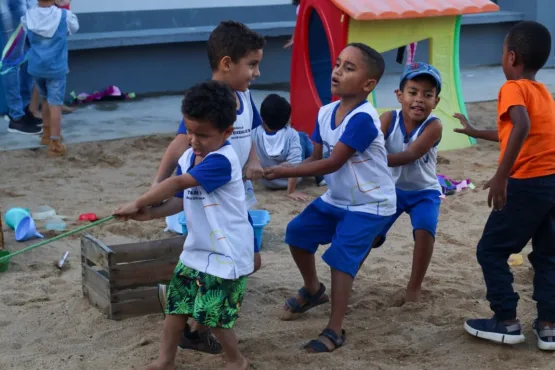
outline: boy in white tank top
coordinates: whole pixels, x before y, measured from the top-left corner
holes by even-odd
[[[318,338],[309,342],[305,347],[310,352],[330,352],[342,346],[345,340],[343,323],[354,278],[361,263],[374,241],[396,210],[395,188],[391,173],[387,166],[387,157],[377,111],[366,99],[376,86],[384,72],[385,64],[381,54],[364,44],[354,43],[347,46],[338,56],[332,75],[331,93],[341,99],[321,108],[313,135],[314,147],[313,155],[302,163],[293,167],[277,166],[265,169],[264,177],[268,179],[283,178],[294,178],[323,175],[328,185],[328,191],[309,205],[306,209],[289,223],[286,233],[285,242],[290,245],[290,251],[303,277],[304,283],[297,295],[290,298],[285,302],[283,320],[330,301],[317,275],[314,255],[320,245],[332,244],[323,255],[323,259],[331,268],[331,278],[333,287],[331,316],[327,325]]]
[[[421,294],[421,286],[432,256],[439,213],[441,189],[436,176],[437,148],[442,136],[442,125],[440,120],[431,113],[438,105],[442,82],[440,74],[436,67],[423,63],[412,63],[406,67],[401,77],[400,88],[395,92],[402,109],[383,113],[380,118],[382,130],[385,136],[388,161],[396,185],[397,211],[374,243],[375,248],[382,245],[390,228],[401,214],[406,213],[410,215],[415,243],[414,250],[412,271],[404,299],[405,302],[419,301]]]

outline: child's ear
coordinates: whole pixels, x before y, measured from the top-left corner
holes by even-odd
[[[516,53],[512,50],[508,52],[508,61],[510,65],[514,67],[517,63],[517,58]]]
[[[398,102],[402,104],[402,91],[401,89],[397,89],[396,88],[395,93],[397,97]]]
[[[231,58],[228,56],[224,56],[220,61],[219,65],[219,69],[222,71],[229,72],[231,68],[231,64],[232,62]]]
[[[433,109],[436,109],[441,99],[438,95],[436,98],[436,101]]]
[[[227,139],[233,134],[234,128],[235,127],[232,126],[228,127],[224,132],[226,140]]]
[[[364,89],[365,92],[369,94],[376,88],[377,84],[377,80],[373,79],[368,79],[365,84]]]

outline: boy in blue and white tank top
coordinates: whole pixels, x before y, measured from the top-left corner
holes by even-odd
[[[66,150],[61,134],[61,115],[66,85],[66,76],[69,71],[68,62],[68,48],[67,39],[68,35],[77,32],[79,25],[77,18],[71,11],[59,8],[54,0],[38,0],[38,7],[34,7],[28,10],[21,20],[23,26],[26,31],[30,47],[28,54],[28,73],[35,78],[40,94],[44,101],[42,111],[44,126],[41,144],[48,145],[48,154],[52,156],[61,156],[65,154]]]
[[[333,69],[331,90],[333,95],[341,97],[339,101],[321,107],[313,135],[314,147],[313,155],[298,166],[292,167],[277,166],[265,169],[265,178],[270,179],[324,175],[329,191],[312,203],[288,224],[285,241],[290,245],[291,253],[303,277],[304,283],[297,296],[290,297],[285,303],[283,318],[287,319],[329,301],[325,288],[317,276],[314,255],[320,245],[332,244],[323,255],[323,259],[331,268],[331,278],[333,287],[331,316],[327,326],[317,339],[311,341],[304,347],[311,352],[330,352],[342,346],[345,340],[345,332],[342,328],[353,281],[360,265],[375,239],[396,211],[395,185],[387,163],[387,157],[377,111],[366,99],[374,89],[384,72],[385,64],[381,54],[364,44],[354,43],[347,46],[340,54]]]
[[[188,222],[188,232],[181,255],[168,289],[162,340],[159,359],[149,368],[173,368],[178,344],[187,325],[187,320],[192,317],[201,325],[209,327],[221,343],[230,368],[247,368],[248,362],[239,350],[234,328],[246,289],[247,278],[254,268],[254,231],[249,221],[242,177],[242,168],[239,158],[227,140],[232,135],[236,112],[235,94],[226,84],[216,81],[208,81],[193,87],[184,100],[182,110],[186,118],[191,147],[178,159],[182,174],[168,178],[131,203],[116,209],[115,215],[143,221],[164,217],[185,210]]]
[[[406,67],[401,78],[400,87],[396,93],[402,108],[398,110],[387,112],[380,117],[382,129],[385,135],[385,145],[388,156],[388,163],[395,181],[397,200],[397,210],[376,241],[375,248],[383,243],[390,228],[401,214],[406,213],[410,215],[415,243],[412,271],[404,301],[419,301],[421,293],[421,285],[430,262],[434,246],[436,230],[439,215],[441,188],[438,182],[436,173],[437,159],[437,150],[442,134],[442,125],[440,120],[431,113],[438,103],[442,84],[440,73],[435,67],[424,63],[413,63]]]

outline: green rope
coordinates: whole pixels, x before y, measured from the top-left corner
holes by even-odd
[[[45,245],[61,239],[75,234],[87,229],[91,228],[112,220],[116,217],[110,216],[105,218],[83,226],[76,229],[59,235],[50,239],[46,240],[40,242],[0,258],[0,263],[7,261],[13,257],[31,250]]]

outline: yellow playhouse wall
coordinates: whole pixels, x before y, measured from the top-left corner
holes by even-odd
[[[467,137],[453,132],[453,128],[460,126],[459,122],[451,116],[458,112],[465,113],[465,109],[459,105],[456,82],[458,72],[458,62],[453,58],[459,54],[455,49],[458,45],[456,29],[457,17],[438,17],[429,18],[398,20],[364,21],[350,20],[348,42],[359,42],[367,44],[381,53],[401,47],[413,42],[430,39],[429,63],[433,65],[440,71],[443,83],[440,98],[440,103],[433,113],[441,119],[443,126],[443,136],[439,148],[441,150],[449,150],[467,147],[472,144]],[[376,104],[379,112],[400,108],[401,107],[380,107],[380,96],[371,97]]]

